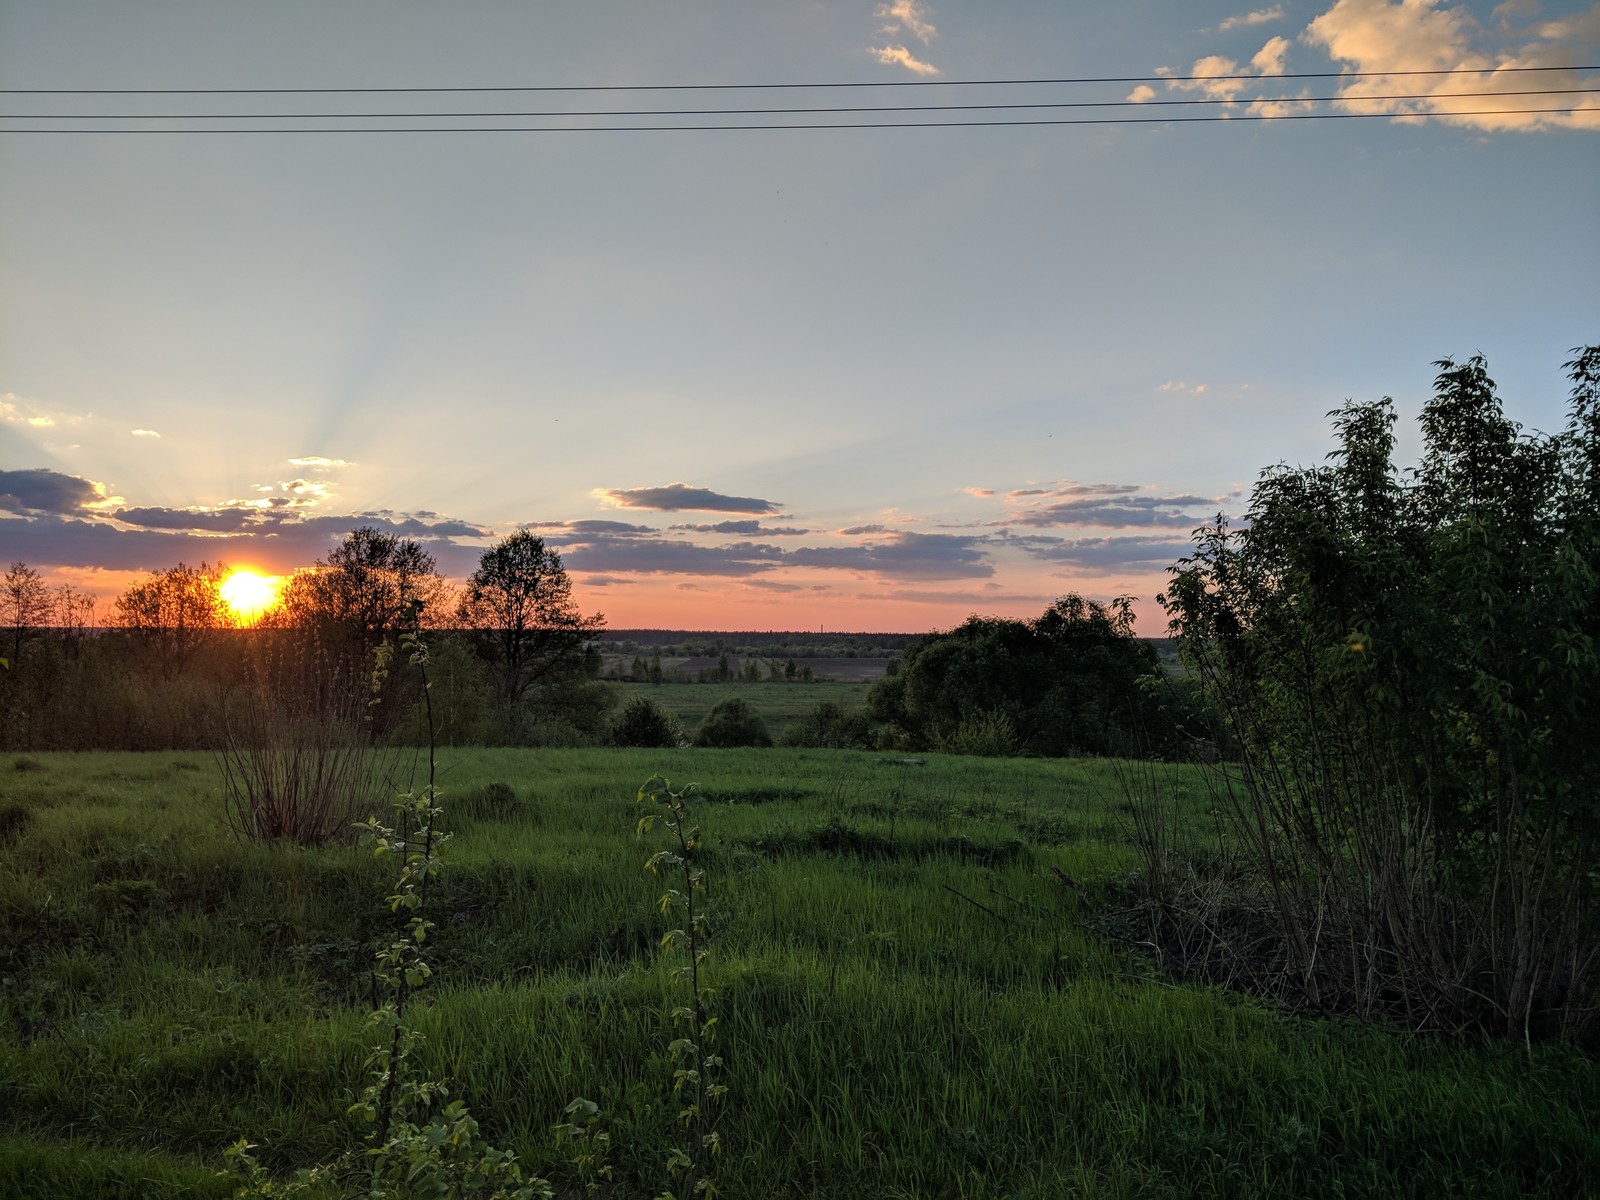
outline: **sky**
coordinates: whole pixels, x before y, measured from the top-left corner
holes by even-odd
[[[580,608],[619,628],[925,631],[981,614],[1033,617],[1059,595],[1137,596],[1141,634],[1165,631],[1154,597],[1197,524],[1244,513],[1263,467],[1320,462],[1332,444],[1327,413],[1348,399],[1395,398],[1405,459],[1439,359],[1485,355],[1513,420],[1551,432],[1564,422],[1568,352],[1600,339],[1600,92],[1600,24],[1600,3],[1290,0],[1275,4],[946,0],[298,2],[0,2],[0,558],[109,599],[151,570],[218,560],[281,575],[310,565],[359,524],[418,539],[457,581],[497,539],[527,527],[563,554]],[[770,116],[336,119],[277,115],[1088,103],[1121,107]],[[19,94],[42,89],[637,88],[645,84],[704,89],[234,95]],[[630,131],[586,126],[1085,119],[1140,122],[974,127]],[[706,84],[864,84],[908,87],[712,90]],[[430,132],[245,133],[284,128],[427,128]],[[1374,117],[1257,121],[1287,111]],[[1101,84],[979,84],[972,81],[1090,79]],[[511,125],[544,131],[437,132]]]

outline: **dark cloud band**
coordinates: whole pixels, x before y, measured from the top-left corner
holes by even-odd
[[[775,515],[780,512],[780,506],[771,501],[759,498],[731,496],[681,483],[674,483],[663,486],[628,489],[601,489],[598,494],[608,502],[619,507],[668,511],[704,511],[764,515]]]

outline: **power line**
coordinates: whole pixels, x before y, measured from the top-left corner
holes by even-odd
[[[379,87],[142,88],[44,89],[0,89],[0,95],[243,95],[338,94],[376,94],[675,91],[959,87],[984,86],[1033,86],[1183,82],[1280,79],[1370,78],[1523,72],[1575,72],[1600,70],[1598,65],[1500,67],[1489,73],[1477,68],[1453,68],[1381,71],[1298,72],[1266,76],[1245,73],[1237,74],[1186,75],[1166,74],[1115,77],[1005,78],[957,80],[910,80],[842,82],[666,84],[550,85]]]
[[[300,119],[304,120],[542,118],[818,115],[905,112],[960,112],[1096,108],[1144,108],[1174,106],[1211,106],[1242,103],[1238,98],[1195,97],[1178,99],[958,104],[767,108],[496,111],[391,112],[92,113],[2,113],[0,120],[267,120]],[[1498,91],[1251,98],[1250,104],[1294,104],[1473,99],[1511,97],[1584,95],[1600,93],[1600,87]]]
[[[933,121],[755,124],[529,126],[485,126],[193,128],[144,129],[130,128],[0,128],[0,133],[63,135],[278,135],[522,133],[630,133],[943,128],[977,128],[1287,121],[1387,119],[1435,119],[1472,116],[1570,115],[1594,109],[1555,108],[1461,110],[1449,112],[1308,113],[1271,114],[1253,113],[1186,116],[1053,118],[986,121]]]

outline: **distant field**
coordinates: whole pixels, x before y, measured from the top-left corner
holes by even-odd
[[[725,699],[736,697],[746,700],[765,720],[772,735],[776,737],[791,720],[809,713],[825,700],[849,709],[864,704],[871,682],[817,682],[808,683],[710,683],[704,684],[664,683],[659,685],[626,683],[613,685],[622,690],[623,700],[634,695],[646,695],[675,715],[691,733],[715,705]]]
[[[809,666],[816,681],[871,682],[884,676],[890,659],[886,657],[795,657],[778,659],[780,666],[790,661],[794,662],[797,671]],[[719,661],[718,656],[701,656],[689,657],[662,656],[661,662],[664,670],[675,671],[692,680],[702,671],[716,671]],[[626,672],[636,656],[604,655],[604,670],[609,673]],[[744,660],[730,656],[730,666],[737,672]],[[768,671],[766,659],[759,659],[764,683]]]
[[[890,659],[886,657],[798,657],[777,659],[780,665],[793,661],[797,671],[809,666],[815,679],[845,682],[869,682],[884,676]],[[681,659],[663,659],[663,667],[670,666],[692,677],[702,670],[715,671],[719,660],[715,655]],[[762,672],[765,677],[768,660],[762,659]],[[732,665],[736,671],[742,660],[732,659]]]
[[[413,1011],[425,1037],[417,1061],[473,1107],[486,1135],[552,1175],[563,1198],[583,1191],[549,1129],[572,1097],[589,1096],[610,1115],[619,1198],[657,1194],[665,1149],[679,1138],[667,1048],[682,987],[673,983],[656,900],[665,884],[640,868],[662,833],[637,840],[634,789],[654,771],[697,782],[712,938],[707,967],[726,1065],[718,1183],[728,1198],[1018,1198],[1514,1197],[1591,1195],[1600,1149],[1600,1078],[1596,1064],[1559,1047],[1477,1046],[1289,1016],[1218,991],[1178,986],[1132,946],[1139,932],[1120,885],[1137,866],[1117,764],[1095,760],[1003,760],[818,751],[447,750],[440,758],[447,824],[457,831],[433,897],[435,982]],[[362,1130],[346,1109],[363,1082],[372,946],[396,920],[381,901],[392,867],[355,847],[312,851],[238,844],[219,820],[217,767],[209,755],[45,754],[0,762],[0,1197],[223,1198],[231,1189],[211,1175],[226,1144],[247,1135],[274,1169],[306,1164],[356,1142]],[[1212,801],[1195,768],[1161,768],[1183,821],[1204,829]],[[1130,932],[1116,945],[1092,930],[1112,915]],[[815,699],[821,687],[777,689]]]

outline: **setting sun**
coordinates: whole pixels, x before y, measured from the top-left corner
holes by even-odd
[[[233,570],[219,588],[220,595],[236,619],[243,623],[254,623],[267,611],[279,603],[283,580],[277,576],[268,577],[246,568]]]

